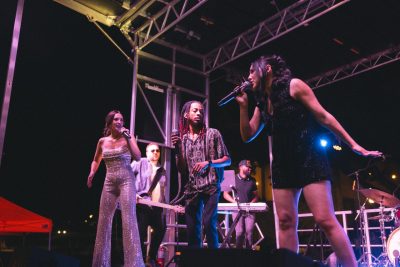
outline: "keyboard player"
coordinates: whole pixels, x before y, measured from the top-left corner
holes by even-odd
[[[224,192],[223,196],[228,202],[236,203],[236,199],[241,203],[253,203],[258,201],[258,197],[256,181],[251,175],[252,166],[250,160],[241,160],[238,165],[239,171],[235,177],[235,185],[231,192]],[[251,249],[253,244],[253,232],[255,224],[255,213],[250,212],[243,215],[238,222],[235,228],[236,238],[236,248],[246,248]],[[232,213],[233,221],[238,214],[236,211]]]

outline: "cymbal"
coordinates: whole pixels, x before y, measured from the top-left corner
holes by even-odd
[[[400,200],[396,197],[392,195],[382,191],[375,189],[360,189],[359,192],[366,197],[371,199],[377,203],[381,204],[386,207],[394,207],[400,204]]]

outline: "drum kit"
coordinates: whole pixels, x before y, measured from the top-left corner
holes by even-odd
[[[358,189],[359,192],[368,199],[370,199],[379,204],[379,215],[368,218],[368,220],[374,220],[379,222],[380,239],[382,244],[382,253],[377,257],[370,255],[368,262],[364,249],[364,254],[360,259],[360,266],[376,266],[378,267],[383,266],[387,267],[388,266],[400,267],[399,261],[400,243],[400,200],[395,196],[376,189]],[[394,221],[394,225],[396,229],[392,230],[387,240],[384,224],[392,221]],[[367,218],[364,214],[365,210],[364,205],[360,208],[361,229],[366,224],[362,220],[362,218]],[[365,243],[365,238],[363,238],[363,248],[369,245]],[[387,213],[388,207],[390,211]],[[386,207],[386,213],[384,212]]]

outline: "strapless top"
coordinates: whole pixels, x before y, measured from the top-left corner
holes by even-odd
[[[131,154],[127,146],[123,146],[118,148],[110,149],[103,149],[103,159],[105,163],[107,171],[106,177],[111,178],[133,178],[133,173],[132,169],[130,165],[131,161]]]

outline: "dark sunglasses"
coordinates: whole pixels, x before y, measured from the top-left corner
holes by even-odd
[[[154,149],[152,150],[149,151],[153,153],[156,152],[160,152],[160,150],[158,149]]]

